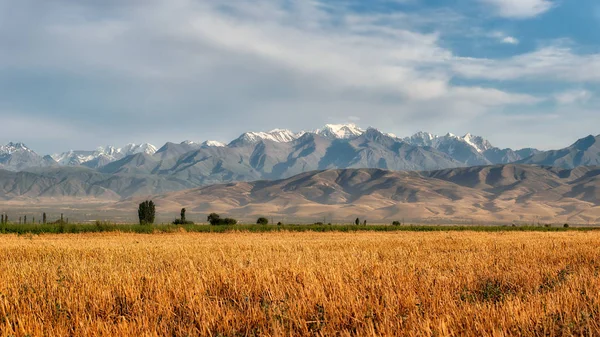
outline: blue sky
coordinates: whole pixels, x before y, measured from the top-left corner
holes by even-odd
[[[589,134],[599,134],[600,33],[600,2],[589,0],[346,0],[252,0],[207,1],[187,0],[116,0],[94,1],[56,0],[0,0],[0,142],[22,141],[41,154],[74,149],[91,149],[100,145],[148,142],[161,146],[165,141],[197,140],[229,141],[245,131],[262,131],[284,127],[295,131],[315,129],[327,123],[354,122],[363,127],[372,126],[404,137],[419,131],[462,134],[469,132],[486,137],[496,146],[517,148],[530,146],[547,149],[564,147]]]

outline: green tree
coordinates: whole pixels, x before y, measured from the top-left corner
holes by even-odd
[[[267,218],[263,217],[260,217],[258,218],[256,223],[262,225],[267,225],[269,222]]]
[[[208,215],[207,220],[211,225],[219,225],[221,220],[220,215],[216,213],[212,213]]]
[[[360,225],[360,219],[357,217],[355,220],[355,225]]]
[[[141,225],[148,224],[153,224],[155,220],[155,205],[152,200],[147,200],[139,204],[138,211],[138,215],[139,221]]]
[[[47,217],[45,211],[43,214],[43,218],[42,220],[43,224],[46,224],[47,222]]]
[[[399,226],[401,223],[398,221],[393,221],[392,225],[397,226]]]
[[[177,225],[194,224],[192,221],[187,221],[185,216],[186,210],[187,209],[183,208],[181,209],[180,218],[178,219],[176,219],[171,223]]]
[[[221,220],[219,224],[224,225],[235,225],[237,224],[237,220],[232,218],[225,218]]]
[[[364,220],[363,225],[366,226],[367,224],[367,220]]]
[[[207,220],[211,225],[233,225],[237,224],[237,220],[232,218],[221,218],[219,214],[215,213],[212,213],[208,215]]]

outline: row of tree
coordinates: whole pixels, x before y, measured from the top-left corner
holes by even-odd
[[[153,224],[155,220],[156,211],[154,202],[150,200],[147,200],[139,204],[138,210],[139,224]],[[233,225],[237,224],[237,220],[232,218],[221,218],[219,214],[215,213],[208,214],[207,221],[212,225]],[[194,224],[193,222],[186,219],[186,209],[182,207],[180,214],[180,218],[174,220],[172,223],[177,225],[186,224]],[[269,224],[269,220],[264,217],[258,217],[256,224],[266,225]],[[355,220],[355,225],[361,225],[361,219],[357,217]],[[392,225],[400,225],[400,221],[394,221]],[[363,220],[362,224],[366,226],[367,224],[367,220]],[[281,225],[280,221],[277,225]],[[45,218],[45,212],[44,214],[44,220]]]
[[[8,214],[1,214],[0,217],[0,224],[5,225],[10,223],[9,219]],[[64,215],[61,213],[60,219],[49,223],[54,224],[64,224],[68,223],[68,217],[66,221],[65,222]],[[40,224],[47,224],[47,214],[44,212],[42,215],[42,219],[37,221]],[[25,216],[21,217],[18,218],[18,224],[27,224],[28,222],[26,214]],[[35,217],[32,217],[32,219],[31,223],[34,224],[36,223]]]
[[[139,204],[138,209],[138,216],[140,225],[153,224],[156,216],[156,208],[155,203],[151,200],[147,200]],[[212,225],[233,225],[237,224],[237,220],[232,218],[221,218],[219,214],[215,213],[211,213],[207,218],[207,221]],[[186,224],[195,224],[191,221],[188,221],[186,217],[186,209],[182,207],[180,214],[180,218],[174,220],[172,223],[177,225]]]

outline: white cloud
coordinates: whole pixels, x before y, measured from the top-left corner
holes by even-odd
[[[514,37],[511,36],[507,36],[503,38],[502,37],[501,42],[507,44],[511,44],[515,45],[519,44],[519,40]]]
[[[490,37],[495,39],[499,41],[500,43],[516,45],[519,44],[520,41],[516,38],[512,36],[507,35],[502,32],[496,31],[489,34]]]
[[[546,0],[478,0],[493,7],[496,12],[496,15],[507,18],[523,19],[537,16],[551,9],[554,5],[552,1]]]
[[[600,82],[600,54],[577,54],[569,47],[557,43],[531,52],[504,59],[492,59],[458,58],[452,66],[457,75],[465,78],[501,81],[514,80],[547,81],[579,83],[583,82],[596,83]]]
[[[578,70],[577,66],[592,60],[556,46],[502,60],[456,57],[443,40],[446,26],[461,20],[458,16],[446,15],[432,16],[404,13],[362,14],[339,7],[328,7],[319,1],[233,0],[225,2],[178,0],[79,2],[56,0],[50,5],[34,0],[11,2],[12,14],[0,12],[0,70],[56,75],[48,86],[61,88],[51,104],[37,107],[56,120],[72,120],[75,128],[86,129],[91,143],[102,144],[102,137],[111,139],[111,143],[148,141],[160,144],[176,135],[184,139],[233,138],[243,131],[277,128],[312,129],[326,122],[353,119],[391,131],[411,132],[419,128],[440,133],[457,130],[479,116],[496,113],[507,106],[525,108],[546,100],[542,97],[476,84],[455,85],[455,78],[503,80],[558,78],[568,70],[580,76],[592,76],[594,69]],[[43,90],[23,92],[23,102],[16,102],[15,95],[0,92],[0,101],[18,105],[35,104],[30,94]],[[135,136],[154,139],[132,139],[131,125],[145,124]],[[500,42],[518,42],[516,38],[504,34],[495,38]],[[439,18],[452,21],[435,26]],[[35,118],[40,112],[28,112]]]
[[[557,102],[561,104],[567,104],[582,103],[588,101],[592,97],[592,93],[586,90],[580,90],[567,91],[556,94],[554,97]]]

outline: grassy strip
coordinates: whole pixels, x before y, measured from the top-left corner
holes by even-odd
[[[90,233],[113,232],[136,233],[169,233],[182,231],[193,232],[231,232],[235,231],[248,232],[278,232],[282,231],[299,232],[355,232],[364,231],[387,232],[401,231],[420,232],[455,231],[498,232],[521,231],[552,232],[600,230],[600,227],[571,227],[517,226],[444,226],[422,225],[395,226],[387,225],[370,225],[366,226],[346,225],[245,225],[220,226],[200,225],[147,225],[129,224],[125,225],[115,224],[68,224],[62,225],[48,224],[44,225],[32,224],[7,224],[0,226],[0,233],[6,234],[10,233],[17,234],[39,234],[48,233],[52,234],[67,233]]]

